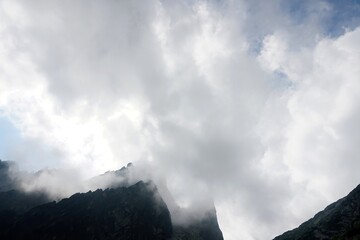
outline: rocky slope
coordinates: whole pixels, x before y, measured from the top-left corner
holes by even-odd
[[[289,231],[275,238],[274,240],[346,240],[360,240],[360,185],[359,185],[345,197],[330,205],[294,230]]]
[[[15,188],[16,187],[13,180],[9,174],[12,168],[15,168],[15,164],[12,162],[8,161],[4,161],[0,160],[0,192],[8,191]]]
[[[154,239],[169,239],[172,234],[172,228],[170,214],[165,204],[160,197],[156,195],[157,191],[151,183],[138,182],[138,183],[129,187],[121,187],[116,189],[98,190],[94,192],[80,193],[74,195],[57,203],[52,202],[33,208],[25,213],[14,217],[10,228],[2,231],[1,239],[36,239],[40,240],[55,239],[125,239],[139,240]]]
[[[214,211],[207,214],[208,215],[204,218],[191,221],[191,224],[183,226],[184,225],[173,225],[173,235],[172,240],[196,240],[200,239],[209,240],[218,240],[223,239],[222,233],[218,225],[217,218],[215,212],[215,208]]]
[[[125,178],[125,182],[121,181],[107,189],[74,194],[70,197],[57,202],[52,202],[42,193],[25,193],[16,189],[0,192],[0,239],[16,240],[21,239],[31,240],[54,239],[58,240],[67,239],[96,239],[100,240],[105,239],[110,240],[114,239],[133,240],[155,240],[159,239],[170,240],[223,240],[222,234],[217,222],[215,209],[204,218],[191,220],[185,225],[177,225],[172,223],[170,211],[160,195],[156,186],[151,181],[145,182],[141,181],[129,184],[126,177],[130,169],[125,168],[99,176],[103,182],[108,182],[108,178],[118,177]],[[3,172],[3,177],[7,178],[6,173]],[[7,184],[6,190],[12,184]]]

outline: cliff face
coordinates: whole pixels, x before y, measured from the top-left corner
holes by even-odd
[[[51,202],[43,193],[24,193],[19,190],[0,192],[0,239],[15,240],[30,239],[43,240],[53,239],[60,240],[85,239],[110,240],[114,239],[131,240],[181,240],[223,240],[222,234],[217,222],[215,210],[204,218],[190,221],[186,226],[173,225],[170,212],[155,186],[151,181],[147,182],[140,181],[130,185],[122,183],[117,186],[103,190],[90,191],[86,193],[78,193],[58,202]],[[127,170],[123,169],[119,172],[113,172],[123,177]]]
[[[16,187],[14,182],[10,175],[11,168],[15,168],[15,164],[13,162],[5,161],[0,160],[0,192],[8,191],[13,189]]]
[[[196,240],[200,239],[207,240],[222,240],[223,238],[222,233],[218,225],[217,218],[215,212],[208,213],[207,216],[201,219],[191,221],[191,224],[186,226],[176,225],[173,226],[173,236],[172,240]]]
[[[289,231],[275,238],[274,240],[318,240],[359,240],[360,238],[360,185],[359,185],[345,197],[330,205],[294,230]]]
[[[172,228],[170,214],[165,204],[160,197],[156,196],[157,192],[151,183],[138,182],[138,183],[129,187],[121,187],[116,189],[98,190],[94,192],[80,193],[74,195],[57,203],[52,202],[33,208],[25,213],[14,217],[11,226],[8,231],[4,231],[3,239],[76,239],[141,239],[169,239],[172,234]]]

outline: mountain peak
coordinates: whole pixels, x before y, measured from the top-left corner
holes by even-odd
[[[143,180],[135,181],[136,178],[131,178],[132,163],[118,170],[107,172],[90,180],[103,186],[94,191],[74,194],[57,202],[49,200],[44,194],[30,192],[26,193],[16,190],[0,192],[0,239],[35,239],[39,240],[44,239],[91,239],[158,240],[178,240],[182,239],[201,240],[223,240],[222,234],[217,222],[215,210],[204,217],[196,219],[188,219],[187,224],[174,223],[171,213],[158,188],[152,180]],[[179,213],[185,213],[184,209],[178,208]]]

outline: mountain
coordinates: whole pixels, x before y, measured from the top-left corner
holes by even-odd
[[[181,225],[173,224],[173,235],[172,240],[196,240],[200,239],[207,240],[218,240],[223,239],[222,233],[218,225],[215,209],[211,212],[207,213],[207,216],[199,219],[195,219],[191,221],[191,224],[187,225]]]
[[[167,205],[160,194],[158,189],[152,181],[138,181],[134,183],[129,177],[131,164],[117,171],[109,172],[91,180],[95,184],[105,186],[111,180],[111,187],[104,190],[100,189],[83,193],[77,193],[68,198],[63,199],[57,202],[52,201],[42,192],[25,193],[18,189],[0,192],[0,239],[14,240],[49,239],[63,240],[68,239],[110,240],[114,239],[133,240],[223,240],[222,234],[217,222],[215,207],[205,217],[192,219],[185,224],[173,223],[171,213]],[[184,209],[178,208],[179,213],[183,213]],[[123,178],[125,181],[118,180]]]
[[[51,200],[44,193],[38,192],[25,193],[19,190],[13,190],[15,189],[4,192],[0,192],[0,212],[3,211],[13,211],[13,212],[18,214],[20,213],[24,213],[34,207],[48,202]]]
[[[0,160],[0,192],[7,191],[15,188],[16,187],[13,179],[12,179],[10,174],[9,174],[12,168],[16,168],[16,166],[14,162]]]
[[[122,239],[126,240],[169,239],[172,233],[172,228],[170,215],[165,203],[157,194],[156,188],[150,183],[139,182],[129,187],[122,187],[115,189],[98,190],[93,192],[75,194],[69,198],[61,200],[60,202],[52,202],[33,208],[25,213],[15,217],[11,226],[3,235],[0,239],[39,239],[37,240],[58,239]]]
[[[273,239],[276,240],[360,240],[360,185],[359,185],[345,197],[330,205],[310,219],[302,224],[297,228],[287,232]]]

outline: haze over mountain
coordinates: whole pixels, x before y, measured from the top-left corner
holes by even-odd
[[[179,207],[168,208],[153,181],[132,183],[130,175],[133,170],[132,165],[127,166],[117,171],[106,173],[90,180],[94,184],[95,182],[103,184],[106,177],[108,186],[102,185],[107,188],[103,190],[90,191],[86,193],[77,193],[68,198],[60,199],[56,203],[47,192],[36,191],[27,193],[20,189],[16,181],[11,184],[15,189],[4,189],[0,193],[0,238],[9,240],[34,239],[88,239],[109,240],[113,239],[146,240],[164,240],[168,239],[179,240],[223,240],[222,233],[218,226],[215,208],[209,209],[200,216]],[[11,179],[10,163],[0,161],[2,177],[6,179]],[[111,174],[112,181],[108,181]],[[182,217],[182,222],[178,221]]]
[[[271,239],[307,220],[321,209],[343,196],[360,183],[359,169],[360,115],[360,6],[359,0],[192,0],[180,1],[158,0],[76,0],[0,0],[0,159],[18,162],[18,175],[12,176],[23,193],[46,192],[49,198],[59,200],[80,192],[95,191],[113,181],[114,172],[131,162],[136,166],[135,175],[129,184],[136,184],[140,175],[145,183],[152,179],[171,212],[176,206],[189,209],[195,218],[215,206],[220,227],[227,240],[243,240]],[[110,170],[100,181],[90,180]],[[4,181],[0,188],[11,189]],[[179,213],[177,221],[183,222],[184,218]]]

